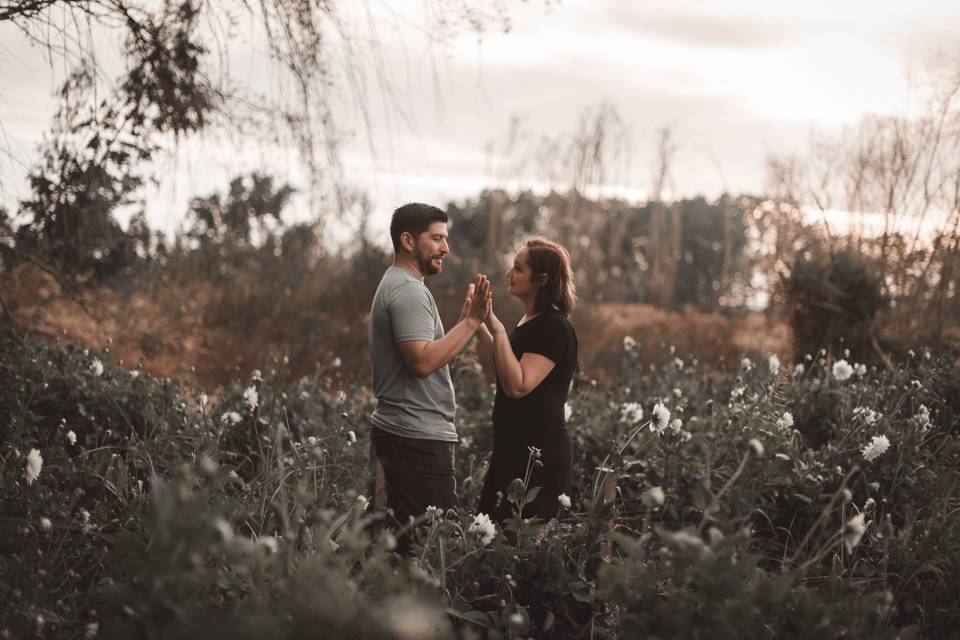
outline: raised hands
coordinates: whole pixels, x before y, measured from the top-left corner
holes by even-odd
[[[469,285],[459,319],[461,321],[468,319],[481,323],[485,320],[489,311],[491,303],[491,295],[490,283],[486,276],[482,274],[478,274],[475,282]]]

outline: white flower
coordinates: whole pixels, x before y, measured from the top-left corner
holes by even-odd
[[[921,432],[925,432],[929,429],[931,425],[929,409],[921,403],[917,415],[913,417]]]
[[[677,433],[681,431],[683,423],[681,419],[677,418],[671,421],[670,426],[671,430],[675,433]]]
[[[259,404],[259,395],[257,390],[253,385],[244,390],[243,395],[243,399],[247,404],[251,411],[255,410]]]
[[[356,433],[352,430],[348,430],[347,435],[348,444],[352,444],[356,442],[357,440]]]
[[[855,371],[858,377],[864,377],[867,373],[867,366],[861,363],[855,364]]]
[[[224,542],[229,542],[233,539],[234,533],[232,527],[229,522],[222,517],[217,517],[213,522],[213,528],[217,533],[220,539]]]
[[[468,532],[478,532],[481,537],[480,544],[485,545],[492,541],[496,535],[496,526],[490,519],[488,515],[481,513],[476,515],[473,522],[468,528]]]
[[[642,419],[644,414],[643,409],[641,404],[637,402],[626,402],[621,405],[620,410],[620,421],[627,424],[632,425],[639,423]]]
[[[872,498],[868,498],[863,507],[863,511],[865,512],[871,509],[876,505],[876,501],[871,497]]]
[[[39,450],[35,449],[31,449],[26,458],[26,480],[29,487],[39,476],[43,465],[43,460]]]
[[[561,507],[568,509],[571,507],[571,501],[569,497],[565,494],[561,493],[558,497],[558,501]]]
[[[366,497],[362,495],[358,495],[356,501],[359,506],[361,511],[366,510],[369,501]]]
[[[863,448],[862,453],[865,460],[871,461],[877,458],[889,449],[890,443],[887,437],[883,435],[878,436],[874,436],[871,441]]]
[[[568,401],[564,406],[564,421],[566,422],[570,420],[572,416],[573,410],[571,405]]]
[[[95,622],[92,622],[86,625],[85,632],[85,636],[86,640],[92,640],[96,638],[98,634],[99,628],[99,623]]]
[[[262,372],[258,369],[254,369],[251,375],[251,379],[255,381],[261,381],[262,383]]]
[[[104,367],[102,362],[99,359],[95,358],[94,359],[89,366],[89,369],[93,372],[95,376],[101,376],[104,371]]]
[[[648,508],[655,508],[663,505],[665,500],[665,495],[663,490],[659,485],[648,490],[641,495],[641,502]]]
[[[336,395],[335,401],[337,405],[341,405],[345,403],[347,398],[346,393],[341,390]]]
[[[332,367],[337,368],[341,367],[342,363],[342,361],[340,357],[335,357],[332,362]]]
[[[206,393],[201,393],[198,398],[198,404],[202,412],[205,409],[208,403],[208,397]]]
[[[861,418],[866,426],[872,426],[877,423],[880,417],[883,417],[879,413],[869,408],[863,406],[854,408],[853,415],[856,418]]]
[[[273,536],[263,536],[259,538],[258,543],[259,546],[269,553],[276,553],[278,550],[278,544],[277,539]]]
[[[780,369],[780,363],[779,359],[777,355],[771,355],[768,360],[768,368],[771,375],[775,376],[779,373]]]
[[[756,438],[751,438],[748,443],[749,446],[754,452],[757,457],[763,457],[765,451],[764,446],[760,440]]]
[[[629,336],[624,336],[623,342],[623,346],[624,350],[629,352],[633,350],[636,346],[636,342],[633,337]]]
[[[845,359],[840,359],[833,364],[832,373],[834,378],[841,382],[850,378],[854,371],[850,364]]]
[[[425,512],[426,517],[431,520],[434,520],[442,518],[443,512],[441,509],[433,505],[428,505]]]
[[[91,515],[87,510],[83,509],[81,509],[80,513],[81,519],[84,524],[88,523],[91,517]]]
[[[242,421],[242,416],[238,413],[234,411],[231,411],[224,414],[221,418],[221,422],[225,424],[229,422],[231,425],[235,425]]]
[[[681,398],[682,396],[682,390],[678,388],[673,388],[673,393],[676,398]]]
[[[777,428],[783,431],[788,431],[793,427],[794,423],[794,419],[791,412],[784,412],[784,414],[777,420],[776,424]]]
[[[313,447],[317,445],[318,441],[317,437],[315,436],[308,436],[307,441],[308,446],[309,446]]]
[[[658,402],[653,409],[654,423],[651,424],[651,429],[655,430],[658,433],[662,432],[669,424],[670,420],[670,411],[660,402]]]
[[[740,366],[747,371],[749,371],[752,369],[753,365],[752,361],[749,358],[745,357],[741,360]]]
[[[735,401],[742,397],[745,391],[745,387],[739,386],[732,390],[730,395],[731,401]]]
[[[42,530],[48,530],[51,528],[52,524],[51,520],[46,517],[41,517],[39,520],[39,525]]]
[[[848,551],[855,547],[859,544],[866,529],[864,512],[853,517],[847,522],[844,537]]]
[[[73,430],[69,430],[66,435],[68,443],[72,446],[76,444],[77,440],[77,436]]]
[[[683,360],[679,358],[675,358],[674,363],[678,370],[682,370],[684,366],[684,362]]]
[[[803,363],[799,363],[794,366],[793,371],[793,376],[796,377],[803,375],[805,369]]]

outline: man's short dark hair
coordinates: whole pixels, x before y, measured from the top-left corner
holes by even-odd
[[[410,233],[415,237],[426,231],[434,222],[448,223],[449,218],[446,212],[434,206],[421,203],[408,203],[396,209],[393,213],[390,228],[390,234],[395,251],[399,253],[402,248],[400,237],[402,233],[406,232]]]

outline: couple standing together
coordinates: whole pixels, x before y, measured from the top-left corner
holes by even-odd
[[[390,509],[400,526],[425,513],[428,506],[444,509],[459,506],[453,456],[458,437],[454,422],[455,396],[448,365],[476,335],[478,355],[488,377],[496,377],[496,393],[492,415],[494,446],[477,511],[499,522],[513,515],[506,498],[509,482],[526,474],[530,446],[539,449],[542,455],[531,476],[530,485],[542,487],[531,504],[526,505],[522,516],[547,520],[557,514],[559,496],[570,492],[572,457],[571,442],[565,427],[564,404],[578,361],[578,341],[568,317],[576,299],[568,255],[560,245],[539,238],[528,240],[516,255],[507,274],[508,292],[522,303],[525,315],[509,334],[495,313],[489,279],[480,274],[469,286],[457,324],[445,332],[433,297],[423,279],[440,272],[448,249],[447,213],[430,205],[412,203],[395,210],[389,228],[396,256],[377,288],[371,308],[369,334],[374,393],[378,402],[371,418],[372,507]]]

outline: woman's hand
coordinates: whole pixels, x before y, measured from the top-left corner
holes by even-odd
[[[487,315],[484,323],[494,337],[501,332],[505,332],[505,328],[502,322],[497,317],[493,310],[492,303],[492,294],[488,299]]]

